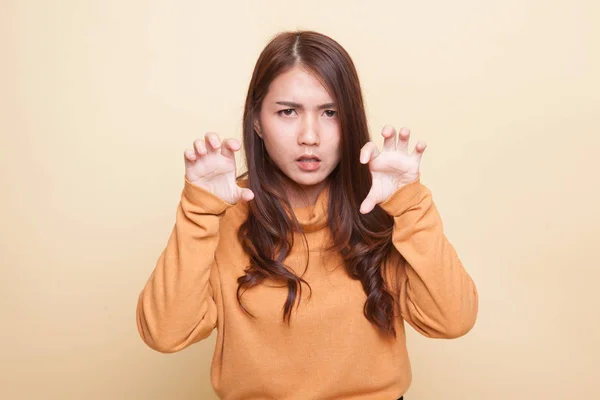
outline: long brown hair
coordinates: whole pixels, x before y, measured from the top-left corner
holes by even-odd
[[[271,40],[259,56],[248,89],[243,118],[243,143],[248,169],[243,177],[248,176],[248,185],[256,197],[249,204],[248,218],[239,229],[238,236],[243,248],[250,255],[250,264],[238,281],[237,299],[240,305],[247,312],[241,301],[243,291],[259,284],[267,277],[288,286],[288,295],[284,306],[283,319],[289,323],[293,306],[302,294],[302,284],[309,284],[285,266],[283,262],[293,246],[293,232],[298,230],[298,224],[284,191],[284,185],[290,183],[270,158],[260,138],[254,130],[254,124],[271,82],[280,74],[297,65],[306,68],[319,77],[338,106],[338,115],[341,127],[341,161],[329,176],[328,221],[332,237],[330,249],[341,252],[345,266],[351,278],[360,280],[367,297],[363,311],[366,318],[385,332],[395,336],[393,297],[385,286],[383,267],[392,247],[391,242],[393,219],[378,206],[367,215],[360,214],[359,208],[370,189],[372,181],[368,167],[359,163],[360,150],[370,139],[358,74],[348,53],[333,39],[314,31],[281,32]]]

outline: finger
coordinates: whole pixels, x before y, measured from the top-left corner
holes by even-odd
[[[210,132],[205,135],[205,140],[207,148],[207,150],[211,151],[215,151],[221,147],[221,143],[220,139],[216,133]]]
[[[362,214],[366,214],[372,211],[374,208],[376,204],[374,200],[370,197],[370,192],[369,194],[362,203],[360,207],[360,211]]]
[[[187,149],[184,153],[184,158],[186,162],[186,164],[192,162],[196,161],[197,157],[196,152],[192,149]]]
[[[395,151],[396,149],[396,131],[394,127],[390,125],[386,125],[382,130],[382,133],[381,133],[384,138],[383,147],[383,151]]]
[[[234,152],[238,151],[240,149],[240,145],[238,141],[234,139],[226,139],[222,142],[221,147],[221,152],[223,156],[234,159]]]
[[[379,150],[378,150],[376,145],[372,142],[367,142],[369,143],[365,144],[361,150],[360,157],[360,161],[362,164],[366,164],[377,157],[379,154]]]
[[[415,149],[413,152],[413,156],[415,156],[420,160],[427,146],[425,142],[421,141],[419,141],[415,147]]]
[[[194,142],[194,147],[196,154],[197,158],[201,157],[207,154],[207,151],[205,143],[203,139],[196,139]]]
[[[253,198],[254,200],[254,194],[250,189],[244,188],[240,188],[241,194],[240,192],[240,197],[242,200],[247,202],[252,200]]]
[[[400,130],[398,137],[397,151],[401,151],[406,152],[408,151],[408,147],[410,136],[410,131],[408,128],[404,127]]]

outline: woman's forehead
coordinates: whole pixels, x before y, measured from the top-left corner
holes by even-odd
[[[320,105],[326,103],[331,103],[332,99],[327,90],[315,75],[300,67],[295,67],[276,77],[271,84],[267,96],[270,102],[284,101],[298,103],[307,107]]]

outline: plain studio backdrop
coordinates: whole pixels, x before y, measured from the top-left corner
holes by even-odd
[[[428,142],[422,165],[423,182],[432,190],[448,235],[479,288],[481,313],[470,334],[454,341],[426,339],[407,327],[414,378],[407,400],[599,399],[598,373],[600,330],[599,291],[600,189],[600,3],[594,0],[418,1],[312,1],[290,2],[260,1],[10,1],[0,1],[0,269],[0,399],[165,399],[174,400],[217,399],[210,386],[209,369],[216,335],[179,353],[166,355],[150,350],[138,336],[135,321],[136,300],[170,234],[183,182],[183,150],[208,130],[239,139],[244,99],[254,63],[267,41],[280,30],[313,29],[334,37],[349,51],[357,66],[364,91],[371,134],[380,145],[380,130],[386,124],[411,127],[414,139]]]

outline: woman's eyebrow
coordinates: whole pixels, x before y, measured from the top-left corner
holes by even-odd
[[[277,101],[276,104],[285,106],[293,108],[297,108],[302,109],[305,107],[302,104],[294,102],[286,101]],[[331,103],[326,103],[318,106],[318,110],[334,108],[336,107],[336,104],[333,102],[329,102]]]

